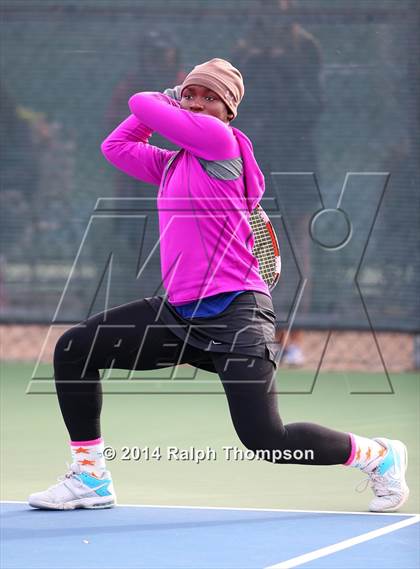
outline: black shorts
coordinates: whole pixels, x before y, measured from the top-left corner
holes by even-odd
[[[156,311],[156,320],[165,324],[174,334],[185,342],[206,352],[220,352],[241,355],[255,356],[270,360],[277,367],[277,358],[278,346],[275,340],[275,315],[271,297],[263,293],[252,291],[246,291],[236,297],[224,311],[214,317],[205,317],[183,318],[162,295],[143,299]],[[216,372],[209,354],[209,358],[203,357],[200,367],[209,371]]]

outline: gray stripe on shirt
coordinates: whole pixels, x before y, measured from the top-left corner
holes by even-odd
[[[198,157],[198,159],[203,168],[211,177],[223,180],[231,180],[238,179],[242,175],[243,169],[243,162],[241,157],[232,159],[215,161],[209,161]]]

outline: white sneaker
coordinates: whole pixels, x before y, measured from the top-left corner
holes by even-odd
[[[78,508],[97,509],[113,507],[116,503],[116,496],[113,487],[111,475],[108,471],[104,472],[101,478],[97,478],[80,469],[80,465],[75,463],[69,466],[69,470],[64,476],[59,478],[59,483],[52,486],[45,491],[32,494],[28,498],[29,505],[35,508],[62,510],[72,510]]]
[[[406,501],[409,495],[409,489],[405,480],[405,474],[408,462],[406,446],[400,441],[381,438],[373,439],[389,451],[379,464],[372,472],[368,473],[367,485],[371,486],[375,497],[371,502],[368,509],[373,512],[391,512],[399,509]]]
[[[303,351],[297,346],[292,344],[285,349],[282,360],[282,363],[292,366],[298,366],[303,365],[304,361]]]

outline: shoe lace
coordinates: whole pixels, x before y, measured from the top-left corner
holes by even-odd
[[[387,484],[385,478],[374,470],[368,474],[367,478],[363,479],[355,488],[357,492],[361,493],[365,491],[369,487],[371,487],[374,493],[378,498],[387,494]]]
[[[75,463],[71,464],[67,463],[66,461],[67,471],[64,475],[58,477],[57,479],[57,483],[50,487],[49,489],[52,489],[62,484],[65,480],[73,477],[74,475],[78,473],[77,465]]]

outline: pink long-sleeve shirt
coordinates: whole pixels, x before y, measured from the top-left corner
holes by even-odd
[[[159,220],[162,279],[170,302],[175,305],[189,302],[224,292],[247,290],[259,291],[269,295],[269,290],[259,273],[257,260],[252,253],[254,239],[249,223],[250,214],[264,194],[264,178],[255,160],[251,142],[242,132],[209,115],[197,114],[180,108],[180,103],[161,93],[143,92],[130,97],[129,104],[132,114],[117,127],[103,142],[101,148],[104,155],[114,166],[131,176],[159,187],[157,201]],[[148,143],[154,130],[181,148],[178,152],[164,150]]]

